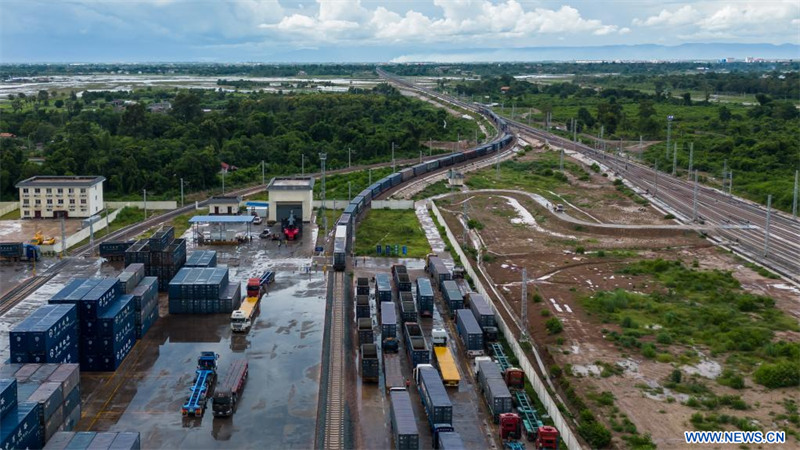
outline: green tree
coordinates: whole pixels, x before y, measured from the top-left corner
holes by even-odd
[[[200,99],[194,92],[180,91],[175,97],[172,103],[172,108],[171,113],[177,118],[186,122],[191,121],[198,117],[201,113]]]

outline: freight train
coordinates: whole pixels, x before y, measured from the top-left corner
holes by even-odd
[[[345,209],[342,215],[337,221],[334,242],[334,271],[345,271],[347,254],[349,253],[354,233],[355,224],[360,215],[370,207],[372,200],[392,188],[413,178],[422,176],[430,172],[498,152],[511,143],[514,137],[508,130],[508,126],[505,120],[489,109],[479,107],[479,111],[490,118],[501,133],[497,138],[492,141],[462,153],[453,153],[412,166],[391,174],[374,183],[355,196]]]

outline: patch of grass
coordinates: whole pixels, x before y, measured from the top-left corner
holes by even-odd
[[[561,321],[556,317],[552,317],[546,321],[545,326],[550,334],[557,334],[563,331],[563,325]]]
[[[483,230],[485,225],[476,219],[469,219],[467,222],[467,228],[472,229]]]
[[[763,267],[756,264],[747,261],[744,265],[760,274],[760,275],[770,279],[778,279],[781,277],[776,274]]]
[[[517,189],[532,192],[539,192],[548,197],[553,197],[549,192],[564,184],[568,184],[568,180],[564,174],[558,170],[558,152],[546,152],[538,155],[535,161],[505,161],[500,164],[499,178],[495,167],[482,169],[467,176],[465,182],[467,186],[473,189]],[[571,172],[575,171],[584,172],[577,164],[565,162],[565,170]]]
[[[616,179],[613,184],[614,184],[617,191],[628,197],[636,203],[643,206],[649,206],[649,201],[639,195],[631,189],[625,185],[621,179]],[[667,218],[665,215],[665,219]]]
[[[342,210],[325,209],[323,214],[320,213],[320,209],[317,209],[316,219],[316,223],[320,228],[320,232],[323,233],[324,231],[324,225],[323,218],[327,217],[327,225],[329,230],[332,230],[335,226],[336,222],[342,214]]]
[[[21,212],[20,208],[18,208],[2,216],[0,216],[0,220],[17,220],[21,218]]]
[[[357,229],[355,251],[356,255],[363,255],[376,256],[376,245],[397,245],[401,247],[406,244],[408,251],[408,257],[417,258],[422,258],[431,251],[430,247],[424,232],[419,223],[414,210],[379,210],[371,209],[366,212],[365,217]]]
[[[443,180],[432,184],[426,187],[421,191],[416,194],[412,197],[412,200],[420,200],[442,194],[449,193],[451,190],[446,180]]]

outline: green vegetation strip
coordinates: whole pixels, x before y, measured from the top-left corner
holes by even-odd
[[[405,245],[408,251],[407,256],[413,258],[422,258],[431,251],[427,238],[418,220],[414,210],[381,210],[371,209],[366,212],[365,217],[357,229],[355,251],[357,256],[377,256],[375,247],[379,244],[383,246],[391,245],[393,250],[396,244],[401,248]]]
[[[733,368],[746,372],[751,372],[755,381],[769,388],[800,386],[800,342],[775,341],[775,333],[781,331],[800,331],[797,321],[775,307],[775,302],[772,298],[744,292],[739,283],[730,272],[699,270],[686,267],[680,261],[641,260],[629,265],[618,272],[631,275],[651,275],[658,283],[659,289],[649,294],[636,293],[623,290],[603,291],[583,299],[583,305],[590,311],[599,314],[604,321],[616,323],[623,328],[622,334],[612,330],[608,335],[610,339],[625,347],[640,349],[644,357],[657,359],[661,362],[672,362],[676,357],[669,352],[671,343],[680,343],[688,346],[703,345],[710,349],[712,356],[728,355],[726,363]],[[717,382],[740,385],[734,372],[728,372]],[[640,338],[655,338],[655,342],[643,343]]]

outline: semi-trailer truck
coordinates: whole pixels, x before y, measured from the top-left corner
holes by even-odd
[[[513,405],[513,400],[500,371],[498,366],[494,361],[483,361],[478,362],[478,383],[491,412],[494,422],[498,424],[500,414],[511,412]]]
[[[247,360],[243,359],[239,359],[232,362],[230,368],[226,374],[217,385],[212,400],[212,407],[213,415],[223,417],[230,416],[235,413],[240,398],[241,398],[245,384],[249,371],[249,365]]]
[[[429,364],[421,364],[414,369],[414,377],[428,421],[429,426],[433,434],[433,441],[437,442],[438,434],[442,432],[451,432],[454,430],[452,424],[452,404],[448,396],[439,374],[433,366]]]
[[[484,350],[483,331],[478,324],[470,310],[462,309],[456,310],[456,321],[457,329],[466,350],[467,355],[470,357],[480,356],[484,354]]]
[[[467,296],[469,303],[469,307],[472,312],[475,319],[483,330],[484,338],[485,342],[495,342],[498,338],[498,332],[494,312],[485,298],[480,293],[471,292]]]
[[[366,382],[378,382],[379,374],[379,369],[377,347],[374,343],[361,344],[361,356],[362,380]]]
[[[233,332],[248,332],[252,325],[260,305],[260,296],[252,297],[248,296],[241,304],[238,309],[231,313],[231,328]]]
[[[393,388],[401,388],[405,389],[406,383],[406,378],[402,375],[400,355],[396,353],[389,353],[383,352],[384,379],[387,392]]]
[[[460,380],[460,375],[456,365],[455,361],[449,348],[445,346],[433,346],[434,354],[433,352],[435,366],[439,369],[444,386],[458,387]]]
[[[428,278],[418,278],[416,281],[416,293],[417,309],[420,316],[425,317],[432,317],[433,313],[434,295],[431,283]]]
[[[430,364],[430,351],[421,329],[418,323],[408,322],[404,325],[405,333],[405,337],[406,349],[413,369],[419,364]]]
[[[390,390],[391,408],[391,423],[395,450],[419,450],[419,433],[417,428],[416,421],[410,397],[405,388],[394,388]]]

